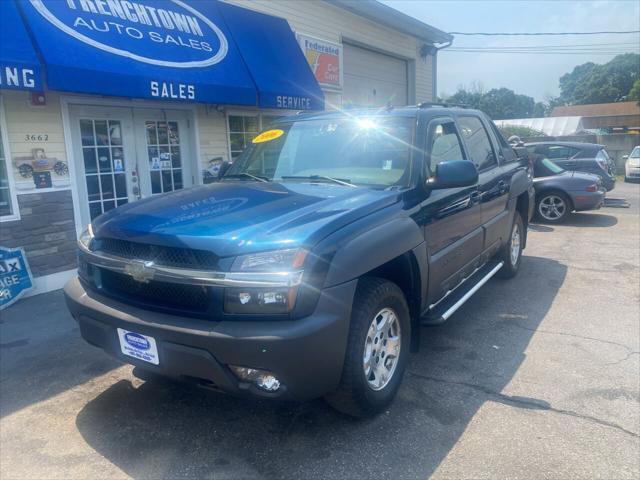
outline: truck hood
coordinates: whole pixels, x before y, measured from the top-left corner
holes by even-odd
[[[131,203],[98,217],[93,223],[95,238],[112,238],[152,244],[212,251],[221,257],[301,245],[310,246],[333,231],[361,217],[398,201],[398,191],[385,191],[322,183],[239,182],[223,182],[176,191]]]

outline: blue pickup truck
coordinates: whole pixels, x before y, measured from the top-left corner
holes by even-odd
[[[79,238],[78,276],[65,286],[66,300],[85,340],[142,369],[235,394],[299,400],[323,397],[334,407],[353,416],[373,415],[388,406],[399,389],[410,353],[419,350],[419,326],[444,322],[492,276],[512,277],[519,269],[535,195],[528,158],[518,156],[483,112],[434,104],[410,107],[294,115],[282,119],[260,134],[215,183],[148,198],[113,210],[97,218]]]

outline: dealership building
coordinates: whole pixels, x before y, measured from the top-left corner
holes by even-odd
[[[232,161],[255,135],[276,117],[306,110],[412,104],[435,99],[437,51],[451,43],[452,36],[373,0],[288,1],[284,0],[1,0],[0,9],[0,260],[20,254],[33,279],[29,295],[59,288],[75,273],[76,237],[93,218],[120,205],[157,194],[213,181],[222,160]],[[16,292],[0,289],[0,298]],[[0,276],[9,263],[0,261]]]

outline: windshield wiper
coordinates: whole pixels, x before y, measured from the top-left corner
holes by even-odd
[[[230,178],[247,177],[262,182],[268,182],[270,181],[267,177],[259,176],[254,175],[246,172],[238,172],[240,173],[226,174],[221,178]]]
[[[310,175],[308,176],[282,176],[281,179],[297,179],[320,180],[324,180],[328,181],[342,185],[357,188],[357,186],[351,183],[350,179],[339,179],[327,176],[321,175]]]

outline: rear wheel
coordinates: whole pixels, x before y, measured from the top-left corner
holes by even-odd
[[[558,192],[548,192],[542,194],[536,203],[536,212],[538,217],[544,221],[550,223],[560,223],[566,219],[571,210],[570,202],[568,198],[564,193]]]
[[[514,214],[514,218],[509,238],[503,247],[499,255],[500,260],[504,262],[504,266],[498,271],[497,275],[501,278],[511,278],[515,276],[519,269],[521,261],[525,235],[525,228],[520,214],[517,210]]]
[[[359,283],[353,306],[349,337],[341,381],[338,389],[325,397],[326,401],[336,409],[352,416],[361,417],[373,415],[382,411],[390,404],[399,389],[408,359],[411,334],[410,315],[404,295],[398,286],[391,282],[378,278],[362,278]]]

